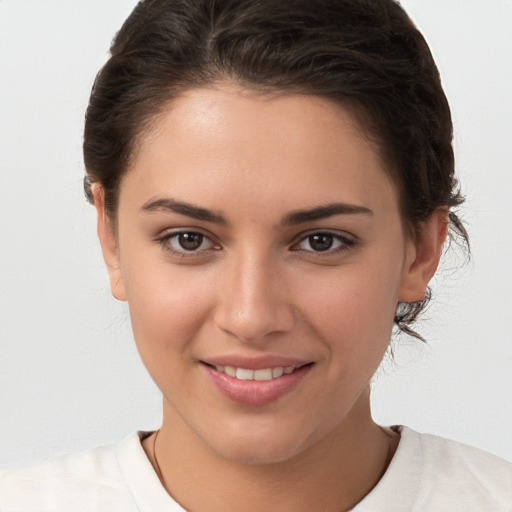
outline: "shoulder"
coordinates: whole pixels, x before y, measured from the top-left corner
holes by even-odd
[[[58,512],[103,510],[128,512],[134,510],[130,495],[119,466],[117,454],[119,445],[109,445],[78,454],[60,456],[53,459],[28,466],[6,471],[0,474],[0,510],[4,512],[39,511]],[[128,442],[132,438],[139,436],[135,433],[122,443]]]
[[[458,492],[464,493],[468,496],[479,497],[486,503],[506,506],[512,508],[512,464],[501,458],[471,446],[436,436],[427,434],[411,433],[418,436],[422,451],[423,467],[425,482],[431,482],[433,488],[441,489],[447,494]]]
[[[382,512],[449,512],[461,510],[468,512],[512,512],[512,463],[479,449],[458,442],[433,435],[420,433],[406,427],[397,427],[401,435],[400,443],[387,471],[372,492],[354,510],[361,511],[378,510]]]
[[[512,463],[477,448],[458,442],[433,435],[420,433],[404,427],[402,431],[403,447],[408,452],[402,454],[403,469],[417,471],[419,484],[416,499],[419,508],[444,510],[448,506],[466,510],[509,511],[512,507]]]
[[[446,473],[456,475],[465,480],[488,490],[492,495],[500,495],[500,489],[508,492],[508,499],[512,501],[512,463],[494,455],[477,448],[455,441],[429,434],[422,434],[409,430],[408,435],[416,437],[419,442],[423,457],[424,471],[434,472],[428,476],[435,478],[435,474],[442,475]]]

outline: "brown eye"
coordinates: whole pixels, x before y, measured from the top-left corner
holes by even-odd
[[[203,242],[205,237],[201,234],[197,233],[180,233],[177,237],[177,241],[180,247],[187,251],[192,251],[196,250],[200,248]]]
[[[319,252],[326,251],[332,248],[334,241],[334,236],[329,234],[320,233],[318,234],[312,235],[308,237],[309,244],[312,250]]]
[[[191,231],[181,231],[168,233],[159,238],[158,241],[165,249],[173,253],[183,255],[187,254],[191,256],[202,253],[206,251],[220,249],[220,247],[216,244],[207,236],[199,232]]]
[[[312,232],[314,233],[307,234],[296,244],[292,248],[292,250],[299,250],[311,253],[322,253],[333,254],[333,255],[348,249],[354,245],[354,241],[350,238],[341,234],[328,232]]]

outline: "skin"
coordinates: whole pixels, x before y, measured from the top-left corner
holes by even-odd
[[[116,232],[104,212],[101,185],[94,189],[98,218],[98,230],[114,296],[129,303],[134,334],[141,357],[164,397],[163,423],[155,445],[162,481],[171,495],[186,508],[194,511],[347,510],[361,500],[381,478],[398,443],[396,435],[372,422],[369,403],[369,382],[382,359],[389,341],[397,301],[420,301],[436,268],[447,227],[446,212],[436,212],[412,241],[407,235],[399,212],[397,190],[388,176],[377,151],[348,111],[320,97],[293,95],[263,95],[222,84],[214,88],[190,90],[168,105],[139,144],[131,167],[121,182]],[[313,363],[308,373],[291,392],[263,406],[240,405],[223,396],[205,375],[202,362],[226,353],[246,356],[279,355]],[[352,204],[366,211],[334,214],[291,224],[282,222],[293,213],[334,203]],[[170,199],[205,209],[224,219],[197,219],[161,206]],[[189,252],[180,247],[176,229],[205,235],[200,248]],[[334,235],[332,249],[319,252],[310,235],[321,232]],[[143,447],[155,466],[153,437]],[[156,200],[160,207],[143,208]]]

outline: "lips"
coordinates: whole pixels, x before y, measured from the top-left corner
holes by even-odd
[[[273,358],[274,365],[268,358],[253,360],[242,360],[238,358],[224,358],[224,364],[217,364],[220,360],[213,362],[202,362],[201,367],[215,387],[224,397],[235,403],[248,406],[263,406],[279,400],[291,392],[305,379],[312,367],[313,363],[280,358]]]

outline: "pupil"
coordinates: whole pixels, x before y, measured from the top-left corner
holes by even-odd
[[[325,251],[331,248],[333,244],[333,236],[328,234],[317,234],[310,237],[310,244],[312,248],[316,251]]]
[[[183,249],[188,250],[193,250],[198,249],[201,245],[203,241],[203,235],[195,233],[181,233],[178,238],[179,244]]]

